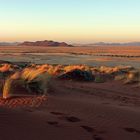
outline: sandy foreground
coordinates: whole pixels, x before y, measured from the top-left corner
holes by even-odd
[[[28,97],[16,98],[5,100],[0,99],[0,128],[1,126],[0,136],[2,140],[67,140],[139,140],[140,138],[140,88],[135,85],[124,85],[120,82],[116,81],[110,81],[105,83],[81,82],[68,81],[58,80],[54,80],[52,86],[52,87],[49,91],[47,97]],[[33,101],[34,99],[34,104],[30,106]]]

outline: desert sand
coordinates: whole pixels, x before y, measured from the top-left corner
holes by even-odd
[[[68,140],[140,140],[140,86],[134,83],[132,84],[125,84],[121,81],[116,81],[109,79],[105,82],[101,83],[78,81],[58,79],[52,79],[47,95],[40,96],[33,96],[15,97],[7,99],[0,98],[0,125],[1,127],[0,136],[2,140]],[[5,56],[1,53],[0,57],[4,56],[5,57],[4,61],[6,61],[6,57],[9,57],[9,55]],[[139,67],[139,58],[136,59],[137,65]],[[14,63],[16,59],[14,57],[14,61],[12,60]],[[22,60],[18,59],[18,63]],[[92,60],[93,64],[96,61]],[[68,63],[69,61],[65,61]]]
[[[47,98],[43,97],[44,98],[35,99],[35,97],[23,97],[23,98],[20,97],[6,100],[6,104],[0,100],[1,105],[5,105],[0,108],[0,116],[1,132],[0,130],[1,139],[6,140],[14,139],[15,140],[32,140],[44,139],[53,140],[117,140],[140,140],[140,94],[140,88],[137,88],[132,85],[131,87],[127,85],[125,87],[121,82],[114,83],[116,82],[99,83],[101,84],[67,81],[55,80],[53,84],[53,88],[49,92]],[[32,98],[34,98],[35,102],[34,106],[29,106]],[[43,101],[41,105],[41,101]]]

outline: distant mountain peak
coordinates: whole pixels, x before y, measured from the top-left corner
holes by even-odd
[[[22,46],[44,46],[48,47],[53,46],[60,46],[69,47],[73,45],[70,45],[64,42],[58,42],[50,40],[46,40],[42,41],[36,41],[34,42],[26,41],[17,45]]]

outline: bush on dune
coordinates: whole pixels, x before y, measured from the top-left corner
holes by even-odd
[[[3,89],[3,98],[6,99],[10,97],[23,95],[23,91],[24,92],[26,93],[26,89],[24,88],[24,84],[22,80],[17,80],[9,78],[5,81],[5,83]],[[22,88],[22,92],[21,90]]]
[[[125,80],[127,76],[127,74],[118,74],[120,75],[116,75],[114,79],[117,81]]]
[[[3,89],[3,97],[4,99],[8,98],[10,93],[11,93],[12,79],[7,79],[5,82]]]
[[[8,64],[1,64],[0,67],[0,79],[7,79],[7,77],[8,77],[12,74],[16,72],[16,71],[20,69],[21,68],[16,65]]]
[[[44,73],[39,73],[39,75],[35,75],[37,76],[33,78],[35,79],[30,80],[27,82],[25,82],[27,90],[29,91],[29,93],[44,94],[46,94],[49,87],[48,86],[51,79],[51,75],[50,75],[46,72]]]
[[[44,69],[40,69],[42,68],[37,69],[33,68],[26,68],[22,71],[21,76],[21,77],[23,80],[30,81],[31,81],[37,77],[41,74],[45,73],[47,71]]]
[[[99,72],[103,73],[112,74],[120,72],[127,72],[133,70],[134,68],[130,66],[120,66],[112,67],[102,66],[99,68]]]
[[[59,66],[50,67],[47,71],[50,75],[55,76],[56,76],[63,72],[63,68],[62,67],[58,65]]]
[[[110,81],[109,77],[111,74],[111,81],[115,76],[115,80],[121,80],[125,82],[123,83],[132,83],[137,82],[135,83],[140,83],[140,70],[134,69],[133,67],[127,66],[108,67],[104,66],[98,67],[90,67],[83,65],[71,65],[67,66],[57,65],[47,65],[49,64],[39,65],[33,64],[25,68],[20,68],[17,66],[9,64],[5,64],[0,66],[0,71],[2,74],[6,72],[10,72],[6,77],[5,83],[3,87],[3,98],[7,98],[15,96],[31,95],[35,95],[46,94],[49,87],[49,81],[50,83],[52,77],[55,77],[61,79],[67,79],[81,81],[93,81],[97,83],[101,83],[104,82],[109,79]]]
[[[39,69],[25,68],[23,71],[19,72],[17,72],[9,77],[5,82],[5,84],[3,88],[3,98],[7,98],[15,96],[32,95],[36,95],[45,94],[47,93],[48,85],[49,82],[51,77],[46,71]],[[17,92],[16,89],[20,89],[21,90]],[[24,92],[20,91],[24,89]],[[16,93],[18,92],[22,92],[22,93]]]
[[[6,79],[3,89],[3,98],[5,98],[5,99],[11,96],[9,95],[12,94],[12,90],[17,84],[16,85],[15,81],[19,80],[20,76],[20,74],[21,73],[17,72],[16,73],[12,75],[8,78]],[[19,83],[19,82],[20,81],[16,82]]]
[[[140,81],[140,71],[135,69],[136,70],[131,70],[121,74],[117,74],[119,75],[115,76],[115,80],[121,80],[125,83],[123,84],[129,84],[138,83],[139,85]]]
[[[46,64],[42,65],[38,65],[32,64],[30,68],[40,69],[38,70],[43,71],[49,72],[47,73],[53,76],[55,76],[63,72],[64,71],[64,67],[61,65],[55,65],[57,66]]]
[[[125,84],[134,83],[139,83],[140,81],[140,71],[135,70],[128,72],[128,74],[126,76],[126,80],[124,82]]]
[[[68,65],[70,66],[65,66],[64,69],[65,72],[67,72],[78,69],[84,71],[90,71],[90,67],[89,67],[85,65]]]
[[[2,64],[0,67],[0,72],[5,72],[13,70],[11,64]]]
[[[100,76],[96,76],[94,82],[97,83],[104,83],[106,81]]]
[[[76,69],[66,72],[63,73],[58,76],[59,79],[66,79],[70,80],[83,81],[94,81],[95,77],[94,79],[94,76],[93,76],[91,71],[87,71],[78,69]]]

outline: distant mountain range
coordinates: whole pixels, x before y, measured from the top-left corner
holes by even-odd
[[[17,46],[19,43],[20,42],[0,42],[0,46]]]
[[[55,46],[58,47],[62,46],[66,47],[79,46],[85,47],[87,46],[91,47],[94,46],[92,47],[97,46],[140,46],[140,42],[136,42],[120,43],[112,43],[100,42],[88,44],[75,44],[71,45],[64,42],[60,42],[45,40],[43,41],[38,41],[32,42],[28,41],[22,42],[0,42],[0,46],[37,46],[52,47],[50,46],[55,47]]]
[[[135,42],[121,43],[112,43],[100,42],[96,42],[98,43],[86,44],[74,44],[74,46],[84,46],[82,47],[87,46],[92,46],[90,47],[95,46],[140,46],[140,42]]]

